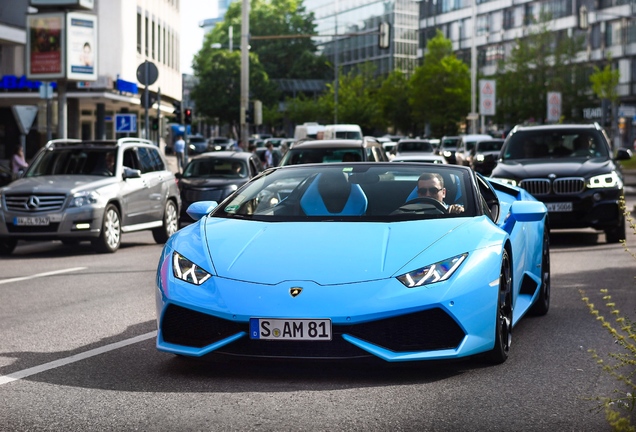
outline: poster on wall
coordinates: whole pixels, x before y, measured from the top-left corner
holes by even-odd
[[[64,70],[65,58],[64,46],[65,41],[64,36],[64,13],[51,13],[45,14],[27,15],[27,47],[26,60],[27,78],[32,79],[47,79],[64,78],[66,70]]]
[[[67,26],[67,77],[69,80],[90,81],[95,81],[97,77],[97,16],[83,13],[68,13],[66,22]]]

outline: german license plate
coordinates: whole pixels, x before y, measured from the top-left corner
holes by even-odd
[[[332,339],[332,331],[331,320],[327,319],[281,319],[259,318],[250,318],[250,339],[273,340],[298,340],[329,341]]]
[[[50,221],[48,217],[14,217],[14,225],[19,226],[45,226],[49,225]]]
[[[555,203],[546,203],[547,210],[550,212],[569,212],[573,211],[573,207],[572,202],[559,202]]]

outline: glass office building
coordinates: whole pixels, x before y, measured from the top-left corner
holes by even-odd
[[[409,76],[417,66],[419,11],[419,3],[411,0],[390,0],[386,1],[368,0],[304,0],[305,9],[314,13],[317,31],[320,36],[316,38],[320,50],[334,65],[338,65],[341,73],[346,73],[365,63],[373,63],[377,75],[385,75],[398,68]],[[390,47],[385,49],[379,48],[379,27],[381,22],[389,22],[391,30]]]

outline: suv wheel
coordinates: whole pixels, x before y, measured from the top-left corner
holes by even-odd
[[[105,210],[100,236],[96,239],[92,240],[92,246],[97,252],[104,253],[113,253],[118,250],[121,242],[121,221],[119,213],[115,205],[109,204]]]
[[[174,234],[178,229],[179,220],[176,206],[172,200],[167,200],[165,208],[163,218],[163,223],[161,227],[152,230],[153,237],[156,243],[161,244],[166,242],[172,234]]]
[[[11,255],[17,244],[17,240],[13,239],[3,239],[5,240],[0,240],[0,256],[6,256]]]
[[[617,227],[605,230],[605,234],[607,243],[618,243],[621,241],[626,239],[626,227],[625,218],[621,217],[620,223]]]

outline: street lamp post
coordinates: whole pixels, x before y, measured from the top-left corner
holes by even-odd
[[[244,146],[247,145],[249,136],[248,125],[246,121],[246,112],[248,108],[249,98],[249,48],[248,44],[249,32],[249,16],[250,0],[242,0],[241,44],[241,77],[240,112],[240,141]]]
[[[470,117],[471,125],[471,132],[476,134],[476,128],[478,116],[476,109],[476,84],[477,66],[476,43],[476,0],[472,0],[472,33],[471,56],[471,113]]]

